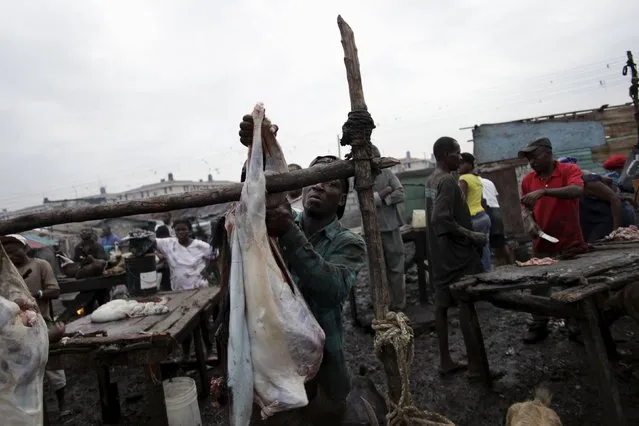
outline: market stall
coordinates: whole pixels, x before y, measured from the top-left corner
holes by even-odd
[[[48,369],[92,368],[98,373],[101,406],[104,424],[114,424],[120,422],[120,410],[117,383],[111,383],[109,372],[111,366],[121,366],[143,368],[147,376],[149,405],[149,413],[153,425],[168,425],[162,379],[161,364],[185,338],[192,334],[195,341],[195,351],[202,387],[201,392],[206,391],[208,384],[201,332],[198,326],[202,317],[218,302],[219,287],[206,287],[190,291],[158,293],[157,297],[166,297],[169,311],[165,314],[144,316],[103,323],[93,323],[88,315],[67,324],[63,341],[50,345]]]
[[[469,326],[473,338],[472,347],[468,348],[469,356],[481,361],[483,382],[491,385],[491,377],[480,325],[474,305],[478,301],[487,301],[500,308],[554,317],[574,319],[580,326],[592,374],[599,388],[601,401],[610,425],[626,425],[614,374],[608,357],[615,354],[614,344],[608,327],[602,320],[598,301],[611,291],[623,289],[627,285],[639,281],[639,243],[610,242],[597,245],[593,251],[568,260],[560,260],[555,264],[536,266],[510,266],[498,267],[492,272],[469,277],[453,285],[451,289],[460,303],[460,310],[465,310],[471,319]],[[524,292],[529,289],[560,289],[552,292],[550,297],[535,296]]]

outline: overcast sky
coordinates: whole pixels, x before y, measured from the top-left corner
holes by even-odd
[[[12,209],[40,203],[43,196],[54,199],[97,194],[100,183],[113,193],[156,181],[173,171],[176,179],[205,179],[210,170],[215,179],[237,180],[246,151],[238,142],[238,123],[257,101],[265,102],[267,113],[280,127],[279,139],[288,161],[306,165],[315,155],[337,153],[337,136],[350,108],[337,17],[340,13],[356,33],[367,105],[378,126],[372,137],[384,155],[403,157],[409,149],[413,156],[430,156],[433,141],[445,134],[466,142],[473,135],[462,127],[627,102],[628,78],[620,76],[627,49],[633,49],[639,61],[639,1],[626,0],[594,1],[590,0],[532,1],[481,0],[427,1],[331,1],[240,0],[232,2],[182,1],[0,0],[0,208]],[[472,150],[472,144],[463,143],[463,149]]]

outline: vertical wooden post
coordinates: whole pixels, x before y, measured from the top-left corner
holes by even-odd
[[[387,310],[388,291],[384,255],[372,188],[374,181],[371,166],[372,153],[370,139],[370,133],[375,125],[371,125],[370,129],[357,129],[349,135],[349,142],[352,147],[351,155],[354,162],[355,174],[355,185],[358,195],[359,205],[362,217],[362,226],[368,254],[369,266],[369,278],[372,292],[375,318],[381,320],[385,318]],[[341,35],[352,113],[358,113],[367,112],[367,107],[364,99],[358,55],[353,32],[349,25],[338,15],[338,25]],[[401,394],[401,379],[397,362],[397,355],[392,346],[387,345],[382,349],[381,360],[384,366],[387,377],[390,399],[396,404]]]
[[[585,317],[581,322],[581,327],[587,354],[589,359],[593,374],[598,386],[601,400],[604,406],[605,424],[612,426],[623,426],[627,425],[621,404],[619,393],[613,370],[608,358],[604,341],[601,335],[600,325],[600,321],[594,299],[591,297],[585,299],[580,302],[580,308]]]

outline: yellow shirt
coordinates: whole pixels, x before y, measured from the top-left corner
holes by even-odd
[[[482,204],[482,200],[483,186],[481,181],[479,177],[475,175],[471,174],[465,174],[460,176],[460,180],[467,182],[468,190],[466,199],[470,212],[471,216],[475,216],[475,215],[484,211]]]

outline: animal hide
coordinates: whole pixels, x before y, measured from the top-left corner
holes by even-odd
[[[275,206],[282,202],[287,194],[276,194],[266,197],[265,174],[287,172],[287,167],[282,152],[268,123],[264,127],[264,107],[258,103],[253,112],[254,128],[253,143],[249,150],[247,174],[239,203],[235,204],[226,217],[226,227],[232,249],[232,259],[229,288],[231,305],[230,310],[228,358],[228,384],[231,397],[231,425],[246,426],[250,419],[253,397],[261,408],[262,419],[279,412],[308,405],[304,383],[315,376],[321,364],[325,335],[290,277],[275,243],[267,234],[265,219],[266,205]]]

